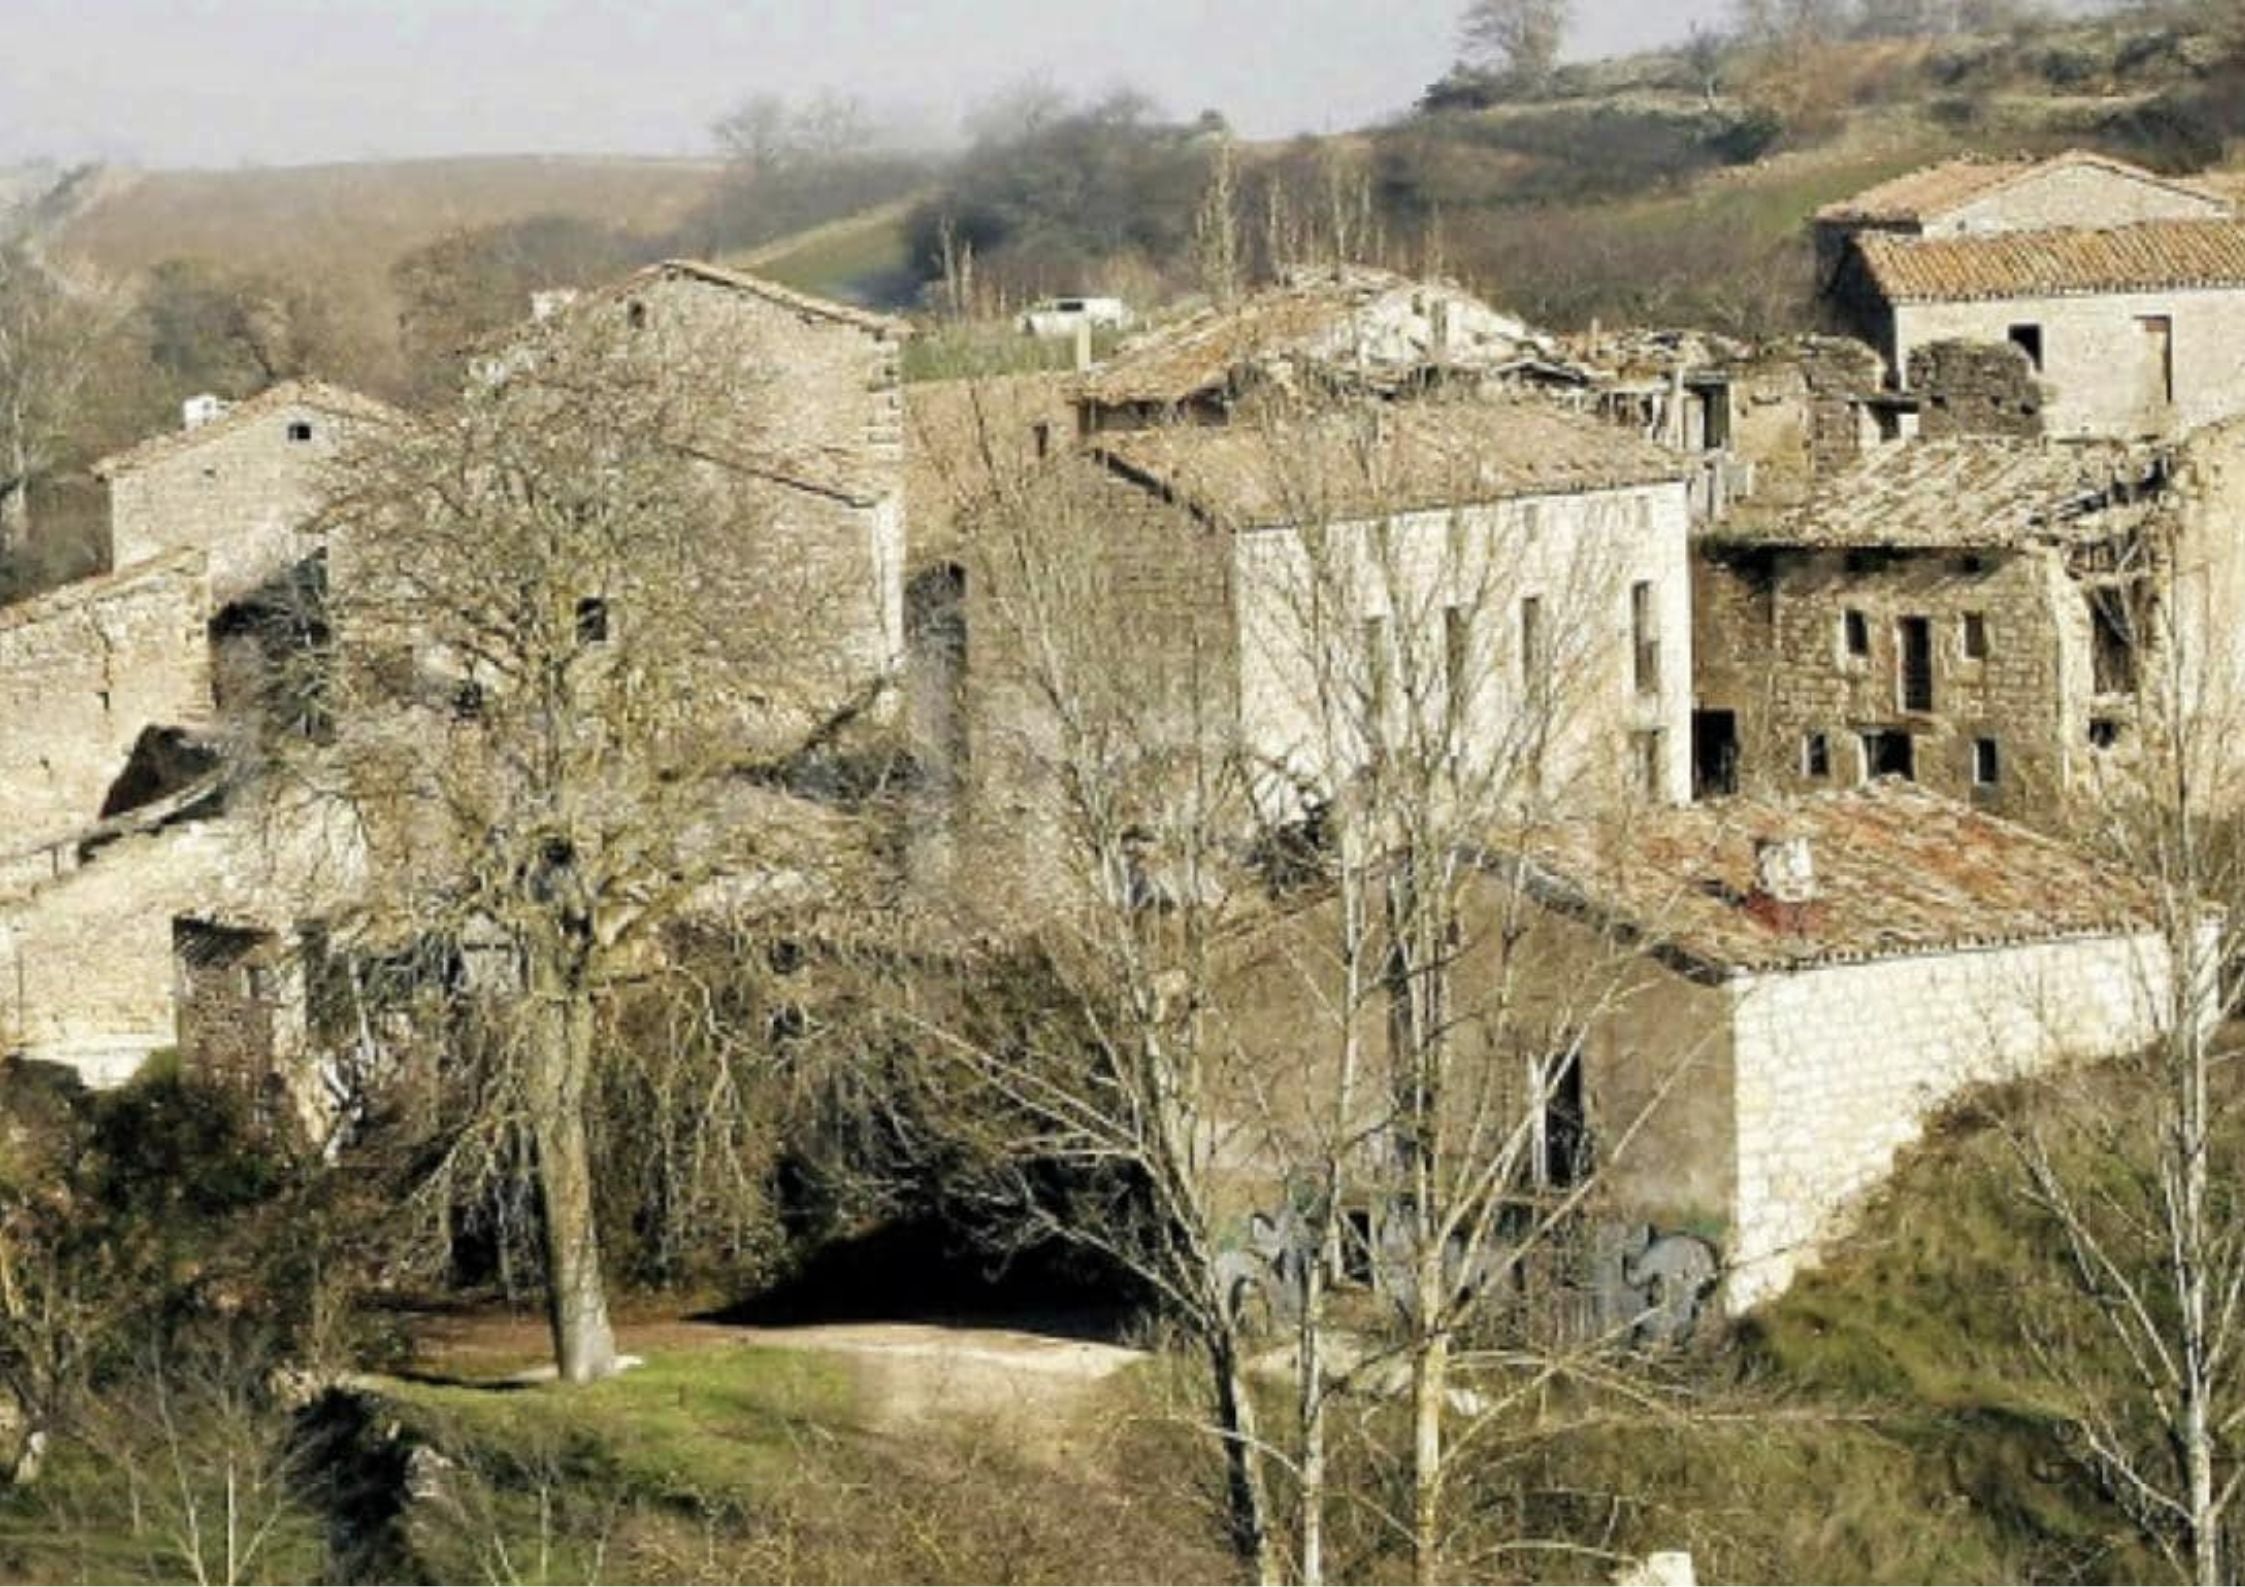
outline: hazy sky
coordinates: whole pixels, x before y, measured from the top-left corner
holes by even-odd
[[[877,103],[913,105],[924,124],[948,130],[974,100],[1031,74],[1086,92],[1129,81],[1181,114],[1215,105],[1251,136],[1346,127],[1401,108],[1452,59],[1459,0],[0,0],[11,25],[0,67],[0,161],[45,157],[204,166],[488,152],[705,153],[710,121],[754,90],[850,89]],[[1726,0],[1579,0],[1570,54],[1593,55],[1683,35],[1691,22],[1720,16]]]

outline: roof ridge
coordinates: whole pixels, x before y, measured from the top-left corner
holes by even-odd
[[[292,376],[228,404],[219,414],[198,425],[159,431],[97,461],[90,470],[94,477],[105,480],[119,472],[134,469],[232,431],[250,421],[295,401],[322,411],[339,411],[367,416],[394,414],[397,410],[376,397],[313,376]]]

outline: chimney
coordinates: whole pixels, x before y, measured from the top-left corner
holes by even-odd
[[[1814,903],[1817,894],[1813,852],[1806,836],[1789,835],[1757,839],[1754,846],[1756,892],[1780,903],[1799,906]]]
[[[229,403],[214,394],[205,393],[190,397],[183,402],[181,410],[182,428],[188,431],[196,430],[222,416],[230,407]]]
[[[1092,367],[1092,325],[1088,316],[1079,316],[1074,323],[1073,334],[1074,369],[1077,374],[1087,373]]]
[[[1754,887],[1745,904],[1750,913],[1773,929],[1796,935],[1812,928],[1820,911],[1813,852],[1809,839],[1798,834],[1759,838],[1754,843]]]

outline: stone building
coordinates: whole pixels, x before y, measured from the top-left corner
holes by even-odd
[[[1688,796],[1690,641],[1685,463],[1595,418],[1530,399],[1373,404],[1271,423],[1104,433],[1087,454],[1054,458],[1010,506],[1037,550],[984,542],[968,561],[966,601],[966,827],[1002,850],[970,871],[1010,895],[1036,867],[1007,861],[1054,851],[1040,814],[1051,775],[1049,707],[1017,667],[1026,626],[1059,623],[1068,647],[1090,646],[1085,685],[1132,720],[1136,754],[1158,766],[1165,746],[1213,742],[1251,773],[1258,821],[1291,821],[1383,755],[1415,755],[1437,741],[1492,802],[1678,800]],[[1076,606],[1025,613],[1020,568],[1047,556],[1034,578],[1066,587]],[[1133,780],[1133,797],[1156,800],[1158,775]]]
[[[143,739],[166,731],[190,735],[210,728],[212,717],[206,553],[185,548],[147,559],[132,568],[72,584],[0,610],[0,894],[12,872],[48,873],[56,862],[49,852],[138,801],[126,774]]]
[[[758,277],[694,261],[667,261],[577,299],[525,330],[486,367],[486,380],[554,335],[623,333],[602,352],[620,347],[625,365],[675,388],[683,443],[722,476],[730,517],[758,524],[758,546],[711,546],[712,557],[764,558],[815,641],[816,657],[789,657],[819,674],[818,687],[846,693],[870,679],[895,678],[904,658],[905,498],[905,419],[899,359],[909,328],[900,320],[788,289]]]
[[[2245,230],[2221,196],[2114,161],[2078,153],[2040,162],[1954,162],[1905,176],[1818,213],[1816,228],[1834,310],[1881,350],[1894,386],[1907,394],[1918,379],[1913,355],[1933,343],[1960,342],[2017,345],[2047,392],[2044,428],[2054,437],[2123,439],[2178,434],[2245,410]]]
[[[1626,825],[1578,823],[1529,839],[1528,885],[1564,925],[1602,950],[1626,943],[1649,970],[1582,1031],[1577,1051],[1590,1158],[1610,1153],[1601,1194],[1668,1227],[1720,1231],[1727,1308],[1738,1312],[1775,1296],[1845,1228],[1851,1204],[1877,1183],[1935,1110],[1965,1086],[2141,1049],[2206,1000],[2179,996],[2154,897],[2141,882],[2035,833],[1919,788],[1888,781],[1789,801],[1734,800],[1642,812]],[[1620,1131],[1641,1118],[1639,1129],[1616,1151]]]
[[[1084,434],[1186,423],[1223,423],[1244,404],[1263,398],[1315,403],[1346,395],[1400,396],[1439,386],[1580,389],[1592,374],[1567,356],[1559,342],[1446,282],[1421,282],[1361,265],[1299,269],[1233,305],[1213,305],[1133,339],[1081,383],[1079,425]]]
[[[151,438],[96,465],[94,472],[109,488],[111,565],[122,570],[163,552],[194,547],[207,555],[213,614],[253,596],[317,550],[304,533],[330,483],[330,470],[354,438],[374,433],[395,415],[384,403],[316,381],[289,381],[231,406],[205,396],[185,403],[183,429]]]
[[[1695,549],[1695,777],[1701,791],[1805,791],[1896,775],[2000,812],[2054,819],[2067,795],[2094,787],[2101,767],[2135,732],[2146,597],[2158,572],[2150,529],[2170,511],[2172,459],[2160,451],[1977,437],[1906,443],[1876,450],[1795,509],[1773,520],[1738,519],[1705,532]]]

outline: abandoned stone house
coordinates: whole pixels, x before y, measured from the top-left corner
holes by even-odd
[[[1844,1228],[1851,1203],[1879,1181],[1941,1103],[1969,1085],[2138,1049],[2209,1005],[2178,990],[2155,899],[2142,883],[2048,838],[1906,783],[1888,782],[1782,801],[1741,799],[1639,812],[1628,824],[1575,823],[1541,834],[1528,845],[1528,887],[1575,930],[1630,947],[1649,968],[1571,1048],[1593,1160],[1602,1137],[1614,1151],[1604,1192],[1666,1227],[1720,1229],[1726,1307],[1737,1312],[1774,1296]]]
[[[252,596],[316,551],[304,533],[322,498],[330,469],[355,437],[363,438],[396,416],[387,404],[316,381],[289,381],[233,405],[202,396],[184,403],[182,429],[152,437],[95,465],[94,474],[109,487],[111,565],[121,570],[163,552],[193,547],[208,558],[213,615]]]
[[[1024,614],[1007,565],[1016,548],[984,546],[967,586],[968,826],[1037,848],[1039,784],[1051,775],[1043,711],[1017,673],[1019,632],[1028,622],[1064,621],[1076,642],[1097,627],[1113,650],[1099,665],[1150,741],[1218,740],[1253,771],[1260,817],[1277,820],[1330,794],[1374,757],[1437,734],[1500,801],[1682,799],[1689,793],[1689,612],[1685,470],[1674,455],[1590,417],[1532,400],[1458,400],[1339,411],[1275,423],[1104,433],[1085,456],[1056,459],[1018,509],[1062,559],[1081,559],[1081,612]],[[1007,882],[1022,870],[984,866],[978,872]]]
[[[760,557],[792,605],[806,639],[779,661],[809,693],[844,694],[899,675],[905,650],[905,420],[899,357],[910,328],[901,321],[706,263],[673,260],[647,267],[524,328],[505,361],[557,329],[623,326],[626,358],[648,349],[643,369],[682,388],[691,449],[721,472],[727,517],[755,527],[756,546],[711,545],[711,557],[733,564]]]
[[[2001,812],[2055,816],[2065,796],[2095,787],[2101,762],[2135,734],[2145,594],[2153,574],[2146,528],[2170,506],[2170,461],[2164,453],[1985,437],[1901,444],[1874,452],[1807,503],[1772,521],[1735,520],[1702,536],[1695,561],[1695,781],[1700,793],[1812,790],[1897,775]]]
[[[1799,798],[1645,808],[1492,831],[1464,870],[1446,999],[1460,1130],[1485,1113],[1498,1121],[1484,1145],[1510,1154],[1509,1196],[1544,1209],[1587,1185],[1586,1223],[1695,1237],[1715,1248],[1725,1309],[1739,1313],[1776,1296],[1846,1229],[1853,1209],[1939,1109],[1965,1087],[2142,1048],[2182,1013],[2154,900],[2140,883],[2041,835],[1918,787],[1891,780]],[[1226,1111],[1247,1141],[1315,1140],[1334,1098],[1340,1020],[1332,900],[1313,897],[1244,917],[1220,936],[1208,1039],[1244,1071]],[[1358,1052],[1377,1056],[1390,1036],[1382,993],[1359,1006]],[[1246,1182],[1233,1194],[1267,1207],[1279,1188],[1269,1161],[1243,1151]],[[1359,1094],[1357,1129],[1377,1151],[1387,1102],[1377,1085]]]
[[[1582,388],[1592,374],[1568,357],[1558,341],[1445,281],[1419,281],[1357,264],[1300,269],[1230,305],[1212,305],[1133,339],[1081,383],[1077,395],[1079,429],[1083,434],[1184,424],[1224,423],[1244,406],[1270,400],[1317,405],[1345,396],[1404,397],[1447,385],[1477,389]]]
[[[1888,379],[1905,403],[1920,382],[1917,352],[1936,343],[2015,345],[2047,394],[2042,421],[2051,436],[2129,440],[2180,433],[2245,411],[2245,229],[2219,195],[2103,157],[2075,152],[2040,162],[1959,160],[1906,175],[1818,212],[1815,230],[1833,312],[1884,355]]]

